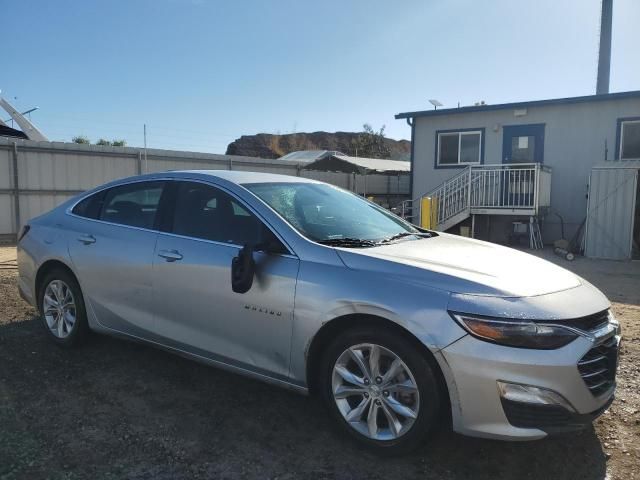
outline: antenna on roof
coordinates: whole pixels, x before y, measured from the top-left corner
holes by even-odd
[[[434,110],[437,110],[437,107],[443,106],[443,104],[439,101],[435,99],[429,99],[428,101],[434,106]]]
[[[20,113],[22,114],[20,115],[29,115],[29,121],[31,118],[30,114],[35,111],[39,109],[37,106]],[[3,121],[6,122],[12,122],[12,126],[13,124],[14,118],[10,118]]]
[[[6,99],[0,97],[0,108],[4,109],[9,114],[11,118],[1,122],[6,124],[5,121],[12,121],[13,126],[13,119],[18,125],[29,140],[40,141],[49,141],[24,115],[28,115],[32,112],[38,109],[38,107],[33,108],[22,113],[18,112]]]

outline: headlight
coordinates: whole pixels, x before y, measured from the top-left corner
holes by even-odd
[[[474,337],[487,341],[507,346],[522,348],[539,349],[555,349],[566,345],[578,337],[577,333],[557,325],[540,323],[528,320],[493,318],[483,317],[459,313],[451,313],[452,317],[467,331]]]
[[[616,335],[620,335],[621,333],[621,329],[619,321],[616,319],[612,311],[610,310],[609,309],[608,316],[608,321],[611,326],[615,329]]]

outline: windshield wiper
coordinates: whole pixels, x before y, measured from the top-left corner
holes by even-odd
[[[424,237],[428,238],[432,236],[433,235],[429,233],[415,232],[402,232],[385,239],[384,239],[379,242],[379,244],[386,244],[405,237],[410,236]]]
[[[335,238],[322,240],[318,241],[318,243],[329,246],[335,246],[351,248],[366,247],[372,247],[377,245],[377,243],[373,241],[364,239],[352,238],[346,237],[348,238]]]

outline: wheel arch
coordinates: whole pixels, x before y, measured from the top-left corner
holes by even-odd
[[[34,283],[35,291],[36,308],[40,309],[39,304],[40,295],[43,281],[47,274],[57,269],[63,270],[70,274],[76,281],[79,286],[78,278],[70,267],[63,262],[57,259],[51,259],[46,261],[41,265],[39,267],[36,274]]]
[[[317,380],[323,352],[331,340],[344,332],[357,327],[377,325],[398,334],[407,340],[419,351],[430,364],[436,374],[447,410],[451,413],[450,399],[448,386],[441,368],[433,354],[415,335],[397,323],[382,317],[370,314],[347,314],[333,319],[325,323],[313,338],[307,351],[306,360],[306,372],[307,386],[311,395],[315,395],[318,390]]]

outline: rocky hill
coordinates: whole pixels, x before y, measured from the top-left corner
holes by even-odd
[[[356,132],[339,132],[331,133],[318,131],[310,133],[281,134],[268,134],[244,135],[229,144],[226,151],[227,155],[238,155],[268,158],[278,158],[290,152],[301,150],[336,150],[349,155],[355,155],[354,142],[360,134]],[[384,141],[390,152],[390,158],[398,160],[409,160],[411,147],[409,140],[397,140],[385,138]]]

